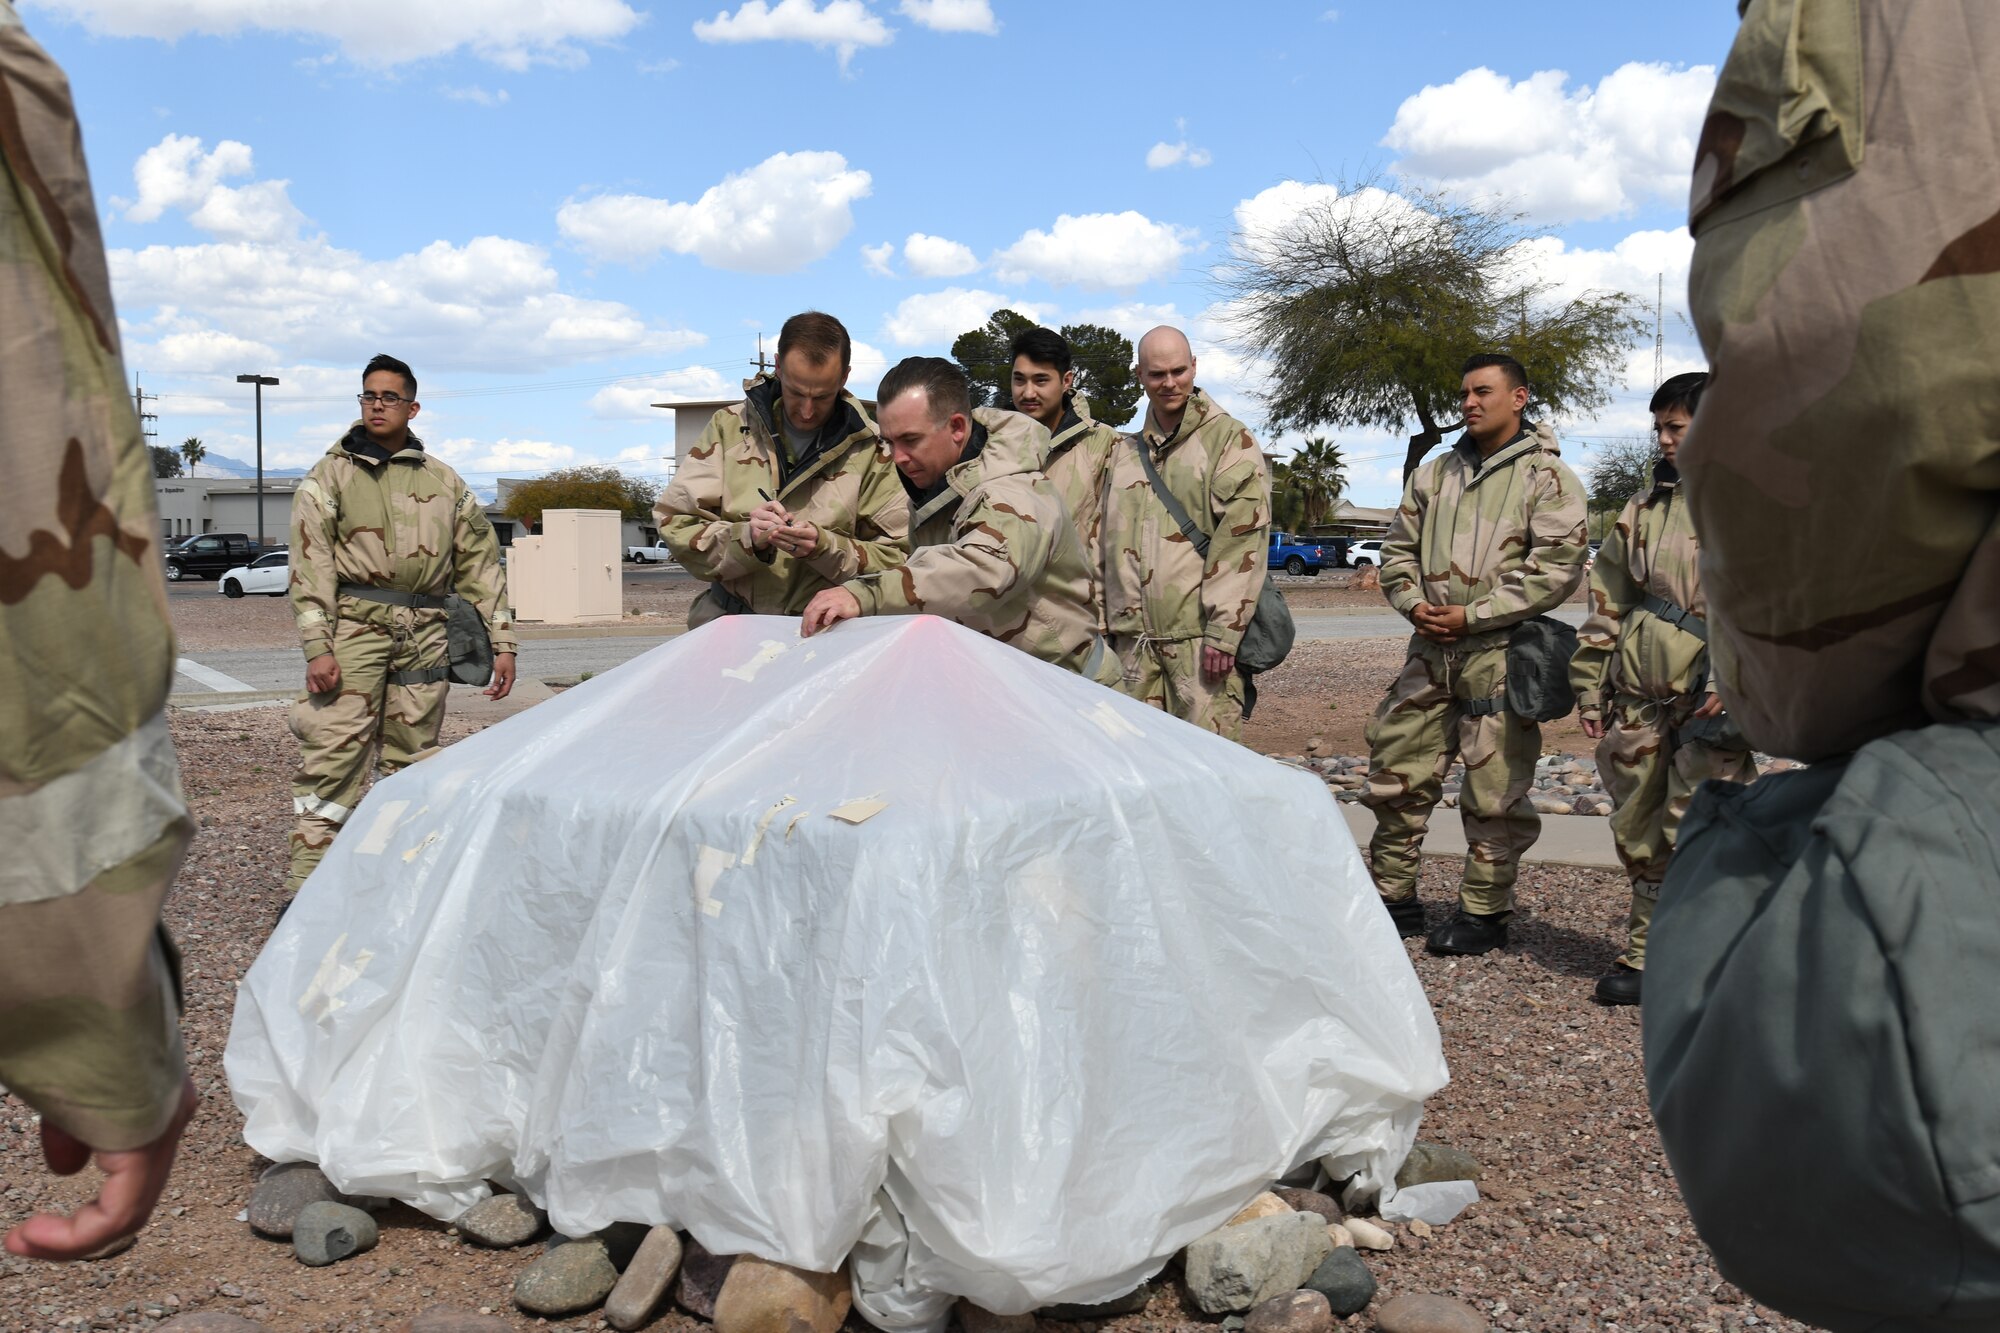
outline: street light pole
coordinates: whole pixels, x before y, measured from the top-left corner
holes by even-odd
[[[281,382],[277,377],[249,374],[236,376],[237,382],[255,385],[256,451],[256,488],[257,542],[260,554],[264,546],[264,517],[263,500],[264,496],[261,415],[261,389],[267,385],[275,386]]]

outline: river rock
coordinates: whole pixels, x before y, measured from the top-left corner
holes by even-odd
[[[398,1327],[395,1333],[507,1333],[510,1325],[499,1317],[437,1305],[424,1310]]]
[[[1350,1217],[1342,1224],[1349,1232],[1355,1247],[1362,1250],[1385,1251],[1394,1248],[1395,1242],[1393,1234],[1367,1219]]]
[[[294,1252],[299,1261],[309,1266],[322,1267],[373,1249],[379,1240],[378,1228],[373,1218],[364,1210],[340,1203],[320,1201],[306,1205],[294,1219],[292,1234]]]
[[[546,1252],[521,1272],[514,1285],[513,1299],[518,1308],[531,1315],[559,1317],[586,1311],[601,1305],[617,1283],[619,1275],[601,1236],[572,1240]]]
[[[1184,1277],[1190,1293],[1204,1312],[1212,1314],[1247,1311],[1265,1300],[1298,1288],[1315,1270],[1332,1248],[1324,1220],[1316,1214],[1294,1212],[1288,1209],[1284,1213],[1216,1230],[1190,1244],[1184,1254]]]
[[[735,1256],[717,1256],[708,1251],[690,1235],[685,1244],[680,1274],[675,1293],[675,1302],[688,1312],[704,1319],[713,1321],[716,1300],[735,1260]]]
[[[1319,1214],[1327,1223],[1337,1223],[1343,1220],[1344,1212],[1337,1201],[1330,1196],[1315,1190],[1276,1185],[1271,1192],[1296,1211]]]
[[[536,1239],[547,1225],[547,1215],[526,1196],[512,1194],[496,1194],[475,1204],[459,1217],[455,1225],[465,1238],[482,1246],[504,1249],[526,1244]]]
[[[851,1287],[845,1268],[835,1273],[812,1273],[744,1254],[732,1266],[715,1301],[714,1325],[718,1333],[837,1333],[851,1308]]]
[[[1337,1223],[1327,1225],[1327,1232],[1330,1242],[1334,1249],[1347,1248],[1354,1248],[1355,1244],[1351,1232],[1344,1224]]]
[[[1471,1308],[1457,1301],[1433,1295],[1409,1294],[1396,1297],[1383,1306],[1376,1316],[1376,1327],[1379,1333],[1488,1333],[1489,1323]]]
[[[1276,1296],[1255,1306],[1246,1317],[1244,1333],[1331,1333],[1333,1320],[1328,1300],[1317,1291],[1297,1290]]]
[[[1030,1314],[1005,1316],[995,1314],[964,1299],[960,1299],[955,1307],[961,1333],[1034,1333],[1036,1326],[1036,1315]]]
[[[1305,1289],[1319,1293],[1325,1298],[1333,1314],[1343,1317],[1363,1310],[1375,1295],[1377,1286],[1371,1271],[1352,1247],[1335,1248],[1304,1283]]]
[[[1397,1172],[1395,1183],[1399,1190],[1415,1185],[1457,1180],[1478,1181],[1483,1178],[1483,1169],[1480,1163],[1469,1154],[1453,1147],[1418,1141]]]
[[[252,1190],[248,1207],[248,1222],[255,1232],[273,1239],[291,1239],[295,1219],[307,1205],[318,1202],[328,1202],[352,1205],[356,1201],[335,1188],[313,1163],[289,1162],[274,1165],[266,1171]]]
[[[1276,1193],[1267,1191],[1256,1196],[1225,1225],[1234,1226],[1262,1218],[1294,1211],[1290,1205]]]
[[[606,1302],[605,1317],[612,1327],[624,1331],[639,1329],[650,1320],[663,1302],[683,1259],[683,1246],[674,1228],[664,1225],[651,1228],[623,1272]]]

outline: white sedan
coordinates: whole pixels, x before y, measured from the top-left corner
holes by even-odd
[[[289,581],[288,551],[276,551],[260,557],[248,565],[233,568],[224,573],[218,583],[218,591],[227,597],[236,598],[249,594],[262,594],[272,596],[282,596],[287,592]]]

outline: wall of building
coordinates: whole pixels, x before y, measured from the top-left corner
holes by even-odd
[[[160,515],[162,537],[169,541],[210,532],[243,532],[255,537],[258,530],[256,484],[233,478],[155,478],[155,496]],[[263,526],[267,545],[282,545],[288,540],[292,502],[299,477],[267,478],[263,488]]]

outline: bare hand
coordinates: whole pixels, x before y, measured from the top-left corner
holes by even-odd
[[[1580,718],[1580,726],[1587,737],[1594,740],[1602,739],[1606,730],[1606,724],[1600,719],[1585,718]]]
[[[341,670],[335,657],[331,652],[318,655],[308,662],[306,682],[308,692],[312,694],[328,694],[339,690],[341,682]]]
[[[1211,685],[1226,679],[1235,668],[1236,657],[1204,643],[1201,652],[1201,671],[1204,682]]]
[[[775,543],[779,549],[797,558],[809,558],[818,552],[819,544],[819,531],[815,523],[807,520],[796,520],[779,529],[774,538]]]
[[[483,692],[485,696],[496,701],[507,697],[515,683],[516,675],[516,654],[511,652],[495,653],[491,684]]]
[[[179,1105],[165,1131],[149,1145],[127,1151],[96,1151],[44,1119],[41,1129],[44,1156],[50,1171],[63,1176],[75,1174],[94,1157],[104,1176],[96,1196],[70,1216],[42,1212],[30,1217],[5,1235],[5,1250],[23,1257],[59,1261],[81,1259],[139,1230],[146,1224],[167,1182],[181,1137],[200,1104],[191,1078],[182,1084]]]
[[[1724,710],[1722,701],[1718,695],[1711,692],[1707,696],[1704,702],[1692,715],[1695,720],[1706,720],[1720,716]]]
[[[1422,636],[1440,644],[1455,642],[1464,635],[1466,624],[1465,608],[1461,606],[1435,606],[1426,602],[1418,605],[1413,614],[1416,630]]]
[[[810,637],[841,621],[859,616],[862,611],[857,598],[843,588],[827,588],[815,595],[806,608],[802,618],[801,637]]]
[[[790,513],[777,501],[769,500],[751,510],[747,517],[752,545],[755,550],[771,550],[776,534],[792,521]]]

